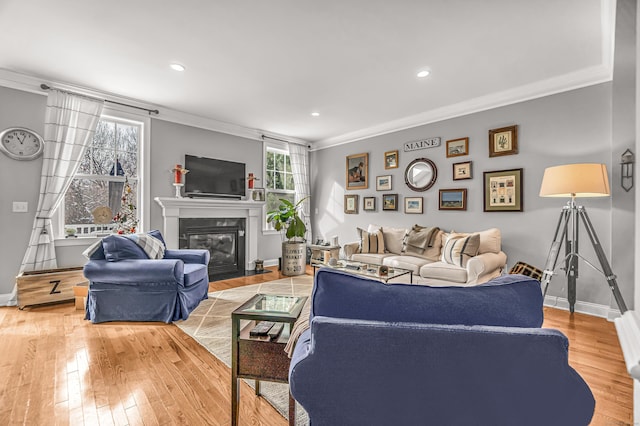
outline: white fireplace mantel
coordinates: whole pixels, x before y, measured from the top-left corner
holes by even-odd
[[[181,198],[157,197],[153,199],[162,207],[164,222],[163,236],[168,248],[179,249],[179,218],[246,218],[245,248],[246,270],[254,270],[254,262],[258,254],[257,246],[258,234],[261,230],[261,219],[264,202],[203,198]]]

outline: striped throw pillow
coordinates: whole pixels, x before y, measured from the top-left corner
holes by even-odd
[[[477,255],[480,243],[480,238],[479,234],[474,234],[467,236],[456,234],[450,234],[442,248],[442,261],[446,263],[462,267],[466,267],[468,260]]]
[[[140,247],[141,247],[150,259],[163,259],[164,257],[165,248],[164,243],[160,240],[150,235],[146,234],[130,234],[126,235],[122,235],[125,237],[136,243]]]
[[[384,240],[383,235],[381,229],[374,232],[368,232],[360,228],[356,228],[359,236],[360,244],[359,248],[361,253],[376,253],[380,254],[384,253]]]

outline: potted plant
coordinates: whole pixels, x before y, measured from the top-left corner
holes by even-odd
[[[306,225],[299,215],[299,210],[306,197],[295,204],[286,199],[281,198],[279,208],[267,213],[267,221],[273,224],[274,228],[281,233],[282,239],[282,273],[288,276],[305,274],[306,266],[306,241],[305,237],[306,231]]]

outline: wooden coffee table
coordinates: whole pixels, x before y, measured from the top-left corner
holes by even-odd
[[[238,420],[240,390],[238,380],[242,378],[254,379],[256,395],[260,395],[260,380],[288,383],[288,376],[290,360],[284,350],[289,338],[291,328],[299,316],[307,297],[303,296],[275,295],[257,294],[231,313],[232,322],[232,425],[237,426]],[[277,338],[272,341],[268,336],[260,337],[250,337],[250,331],[259,321],[271,321],[285,324],[283,330]],[[289,425],[295,425],[295,401],[289,393]],[[241,325],[241,320],[249,320],[247,324]]]

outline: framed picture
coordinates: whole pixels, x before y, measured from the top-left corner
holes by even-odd
[[[462,138],[451,140],[446,141],[446,158],[459,156],[468,155],[468,149],[469,137],[464,137],[466,138]]]
[[[376,197],[363,197],[363,210],[366,211],[375,211],[376,209]]]
[[[397,211],[398,209],[398,194],[384,194],[382,195],[383,203],[383,210]]]
[[[407,214],[423,214],[423,197],[405,197],[404,199],[405,203],[405,207],[404,212]]]
[[[368,189],[368,153],[363,153],[347,156],[346,159],[346,189],[350,190],[357,189]]]
[[[387,191],[392,189],[392,176],[390,175],[385,175],[383,176],[377,176],[376,179],[376,190],[381,191]]]
[[[254,201],[265,201],[265,189],[263,188],[254,188],[251,194],[253,202]]]
[[[396,151],[391,151],[385,152],[384,157],[384,167],[385,169],[389,169],[398,168],[398,150],[394,150]]]
[[[489,156],[492,157],[517,154],[518,152],[517,126],[512,126],[495,129],[489,131]]]
[[[439,192],[439,210],[467,210],[467,189],[440,189]]]
[[[506,170],[484,172],[484,212],[509,211],[523,211],[523,168],[518,169]]]
[[[344,195],[344,213],[347,214],[357,214],[358,212],[358,195]]]
[[[472,164],[471,160],[466,162],[456,163],[453,164],[453,180],[459,180],[472,179]]]

